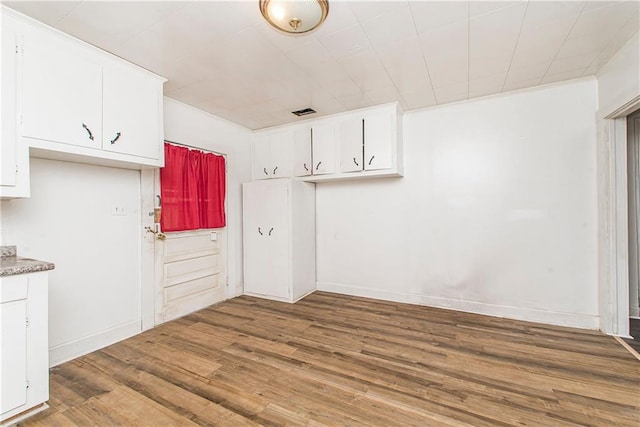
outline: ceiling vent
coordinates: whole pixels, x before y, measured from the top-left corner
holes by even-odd
[[[291,113],[297,116],[303,116],[316,113],[316,111],[311,108],[307,108],[295,111],[294,111]]]

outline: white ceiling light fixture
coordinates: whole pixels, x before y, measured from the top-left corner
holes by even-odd
[[[328,0],[259,0],[260,11],[269,24],[281,31],[297,34],[309,32],[321,25],[327,17],[329,10]]]

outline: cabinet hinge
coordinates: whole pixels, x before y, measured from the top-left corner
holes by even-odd
[[[26,382],[26,388],[29,389],[30,385],[28,377],[25,382]]]
[[[15,172],[17,175],[19,171],[19,167],[16,163]]]
[[[26,327],[29,327],[30,323],[30,321],[29,317],[26,317]]]

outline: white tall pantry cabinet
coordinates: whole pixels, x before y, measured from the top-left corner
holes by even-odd
[[[244,272],[244,290],[246,294],[282,301],[293,302],[298,300],[314,290],[316,281],[315,272],[315,184],[284,178],[283,179],[261,180],[243,184]]]

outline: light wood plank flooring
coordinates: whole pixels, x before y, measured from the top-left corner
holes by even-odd
[[[438,309],[318,292],[293,305],[246,297],[237,298],[162,325],[150,331],[51,369],[51,408],[24,422],[24,426],[105,425],[137,425],[146,426],[183,425],[436,426],[640,426],[640,362],[612,338],[597,332],[528,323]]]

